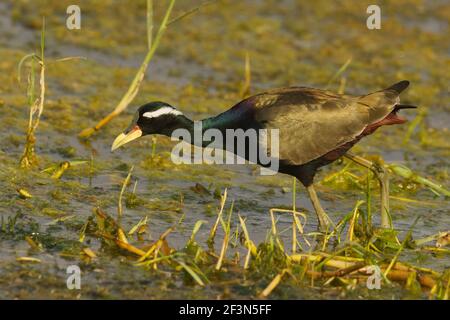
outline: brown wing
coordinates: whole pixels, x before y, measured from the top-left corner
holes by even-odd
[[[356,138],[364,129],[368,125],[382,119],[392,111],[394,106],[398,101],[398,93],[390,88],[364,96],[339,95],[328,91],[301,87],[293,87],[284,89],[272,90],[249,98],[254,109],[254,118],[263,128],[280,130],[279,158],[291,164],[301,165],[317,158]]]

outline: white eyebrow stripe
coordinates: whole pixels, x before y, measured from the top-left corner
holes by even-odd
[[[164,107],[152,112],[145,112],[142,116],[146,117],[147,118],[154,118],[158,117],[162,115],[169,114],[178,115],[182,115],[182,112],[179,111],[170,107]]]

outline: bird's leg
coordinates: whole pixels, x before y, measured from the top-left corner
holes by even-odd
[[[380,184],[381,192],[381,228],[391,229],[392,227],[391,221],[389,217],[389,178],[387,170],[384,167],[366,159],[349,152],[347,152],[344,156],[356,163],[369,169],[374,173],[378,180]]]
[[[332,221],[325,212],[320,203],[319,199],[312,183],[308,186],[306,186],[309,196],[318,218],[319,223],[319,227],[322,232],[326,232],[330,230],[330,229],[333,225]]]

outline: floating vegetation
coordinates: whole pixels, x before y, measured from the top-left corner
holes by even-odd
[[[170,272],[184,271],[197,285],[202,287],[213,281],[218,285],[238,270],[251,282],[267,282],[266,286],[260,292],[254,291],[252,295],[267,298],[283,283],[313,289],[321,286],[342,288],[348,291],[370,288],[374,273],[378,272],[378,286],[392,286],[392,281],[401,284],[406,290],[438,299],[448,299],[448,284],[450,273],[442,273],[405,262],[401,262],[400,258],[405,251],[416,251],[427,250],[423,245],[432,239],[412,241],[411,234],[415,224],[414,222],[400,244],[396,237],[387,237],[383,230],[371,229],[368,233],[363,225],[369,223],[362,218],[360,208],[363,202],[359,202],[351,214],[351,219],[344,218],[337,226],[349,225],[346,234],[334,233],[329,237],[322,237],[316,233],[302,234],[305,249],[298,253],[294,251],[289,255],[277,231],[277,221],[273,220],[272,230],[267,234],[267,240],[256,246],[250,238],[245,219],[238,215],[239,223],[236,227],[236,232],[231,234],[233,206],[232,202],[228,214],[224,219],[224,209],[227,193],[225,189],[218,209],[217,220],[211,229],[207,249],[201,246],[195,239],[201,227],[206,221],[200,220],[195,223],[191,236],[183,248],[177,249],[169,246],[170,237],[180,225],[179,221],[162,233],[157,240],[150,243],[131,242],[113,218],[99,209],[94,210],[94,218],[87,221],[92,224],[89,236],[99,236],[104,239],[106,245],[117,248],[129,253],[135,259],[135,266],[144,268],[152,272],[159,270]],[[218,230],[225,234],[218,252],[211,244]],[[437,248],[448,242],[448,232],[433,236],[438,242]],[[232,245],[234,253],[227,252],[234,234],[242,246]],[[146,222],[146,218],[132,228],[127,235],[131,235]],[[86,248],[82,251],[93,258],[98,256]],[[240,257],[241,247],[247,248],[247,255]],[[301,224],[297,224],[292,227],[301,229]],[[450,254],[448,249],[445,254]]]
[[[70,168],[88,163],[88,161],[83,160],[75,161],[66,161],[59,163],[61,164],[52,165],[41,171],[44,172],[52,172],[51,177],[51,178],[56,179],[60,179],[64,172]]]
[[[22,197],[24,199],[30,198],[34,197],[26,190],[24,189],[17,189],[17,191],[20,197]]]
[[[438,196],[442,195],[446,197],[450,197],[450,191],[442,186],[435,183],[430,180],[415,174],[412,170],[405,166],[400,164],[390,164],[388,167],[392,172],[408,180],[421,184],[430,188],[430,190],[437,194]]]

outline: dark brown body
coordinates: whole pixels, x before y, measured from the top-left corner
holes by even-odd
[[[302,87],[295,87],[271,90],[245,99],[232,108],[216,117],[204,121],[205,125],[212,124],[221,129],[252,128],[279,129],[280,135],[279,172],[295,176],[306,186],[312,185],[315,174],[318,168],[327,165],[341,157],[356,143],[365,136],[372,134],[379,126],[404,123],[405,120],[397,116],[396,112],[403,107],[399,103],[399,95],[408,85],[408,81],[402,81],[386,89],[362,96],[340,95],[324,90]]]
[[[362,138],[372,133],[381,126],[402,123],[406,121],[396,115],[398,110],[412,107],[399,104],[399,95],[408,85],[409,81],[402,81],[386,89],[360,96],[342,95],[323,90],[303,87],[294,87],[271,90],[245,99],[220,115],[202,120],[202,130],[216,129],[221,132],[217,139],[223,139],[221,146],[241,157],[272,169],[272,163],[267,164],[262,157],[270,150],[269,159],[277,159],[278,171],[298,178],[306,188],[317,216],[320,230],[326,232],[333,226],[333,222],[326,214],[313,187],[313,180],[317,169],[334,161],[343,155]],[[195,136],[195,123],[169,104],[157,101],[148,103],[139,108],[129,128],[114,140],[111,151],[143,135],[156,134],[171,135],[175,129],[185,129]],[[388,208],[386,193],[382,191],[382,226],[389,227]],[[233,141],[226,141],[228,129],[233,129],[252,134],[252,138],[234,135]],[[257,160],[253,159],[250,154],[257,147]],[[209,146],[209,141],[189,142]],[[278,149],[271,149],[277,143],[269,140],[278,138]],[[367,160],[359,163],[368,167]],[[255,147],[255,130],[257,141]]]

